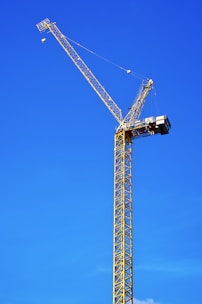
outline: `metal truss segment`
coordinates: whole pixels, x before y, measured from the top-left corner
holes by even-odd
[[[132,139],[130,133],[123,130],[115,134],[114,163],[114,226],[113,271],[113,304],[132,304],[133,300],[132,264]]]

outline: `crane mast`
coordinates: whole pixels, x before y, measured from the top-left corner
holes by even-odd
[[[132,141],[136,138],[157,134],[168,134],[171,126],[168,117],[165,115],[154,117],[149,117],[139,121],[140,115],[144,105],[147,96],[153,85],[153,81],[149,79],[146,84],[142,85],[139,93],[134,103],[123,120],[122,112],[115,102],[107,92],[77,53],[64,35],[59,30],[55,23],[46,18],[42,21],[36,24],[39,32],[50,31],[55,38],[94,90],[118,122],[119,124],[116,130],[114,138],[114,220],[113,243],[113,304],[133,304],[133,273],[132,220]]]
[[[123,130],[115,133],[114,144],[115,142],[114,153],[114,230],[113,237],[114,235],[113,246],[113,304],[120,304],[133,303],[133,273],[132,250],[132,137],[130,132]]]

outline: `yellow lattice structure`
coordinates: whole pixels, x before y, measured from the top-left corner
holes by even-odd
[[[47,18],[37,24],[37,27],[40,32],[50,32],[55,38],[85,78],[109,110],[115,118],[119,124],[115,134],[114,161],[114,230],[113,253],[113,304],[133,304],[133,268],[132,233],[132,141],[134,138],[158,134],[168,134],[170,127],[170,123],[167,116],[149,117],[139,121],[139,117],[143,108],[146,98],[154,82],[150,79],[145,83],[143,83],[134,103],[124,119],[120,109],[105,89],[100,83],[78,54],[72,46],[65,35],[63,35],[54,22],[50,22]],[[47,39],[43,38],[43,42]]]
[[[131,132],[127,132],[123,130],[115,134],[114,163],[114,231],[113,254],[113,304],[117,303],[132,303],[133,295],[133,285],[132,278],[133,280],[132,270],[133,266],[132,259],[132,141]]]

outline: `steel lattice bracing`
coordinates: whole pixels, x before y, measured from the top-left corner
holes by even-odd
[[[114,232],[113,255],[113,304],[133,304],[133,298],[132,245],[132,139],[157,134],[168,134],[171,126],[167,116],[148,117],[140,121],[139,117],[141,113],[147,96],[152,87],[153,82],[150,78],[147,83],[142,85],[141,89],[134,103],[124,119],[123,119],[121,110],[74,49],[68,40],[66,36],[61,33],[55,23],[47,18],[36,24],[40,32],[51,32],[55,38],[91,86],[118,122],[119,126],[116,130],[115,138],[114,159]]]
[[[62,33],[58,28],[54,22],[49,22],[51,21],[47,18],[41,22],[37,24],[38,29],[42,32],[48,30],[49,30],[64,50],[88,82],[97,94],[107,107],[118,122],[121,123],[123,119],[122,116],[122,112],[115,102],[114,102],[112,98],[91,71],[84,62],[69,42],[66,36],[62,34]]]
[[[113,271],[113,304],[132,304],[133,297],[132,254],[132,140],[130,132],[122,131],[115,134],[114,163],[114,226]]]

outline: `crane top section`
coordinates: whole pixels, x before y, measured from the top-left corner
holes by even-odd
[[[167,134],[169,130],[170,124],[167,117],[164,123],[163,123],[166,127],[166,132],[161,132],[158,126],[155,131],[153,129],[151,133],[149,128],[147,127],[148,123],[143,120],[141,124],[139,124],[139,118],[145,103],[147,95],[152,88],[153,84],[152,79],[149,79],[146,84],[142,84],[139,92],[131,108],[127,114],[123,120],[123,118],[121,110],[105,89],[97,79],[92,72],[78,54],[72,46],[65,35],[63,35],[56,25],[56,23],[51,21],[47,18],[42,21],[36,24],[37,27],[40,32],[51,32],[52,34],[79,70],[106,106],[118,122],[119,126],[117,129],[117,133],[121,130],[133,130],[133,132],[133,136],[136,137],[140,135],[140,132],[134,132],[134,130],[141,129],[141,133],[148,134],[156,134],[156,133]],[[42,42],[44,42],[47,40],[43,37]],[[154,123],[154,118],[152,120]]]
[[[40,32],[43,32],[47,30],[48,29],[48,25],[51,23],[49,19],[47,18],[42,21],[36,24],[37,27]]]

